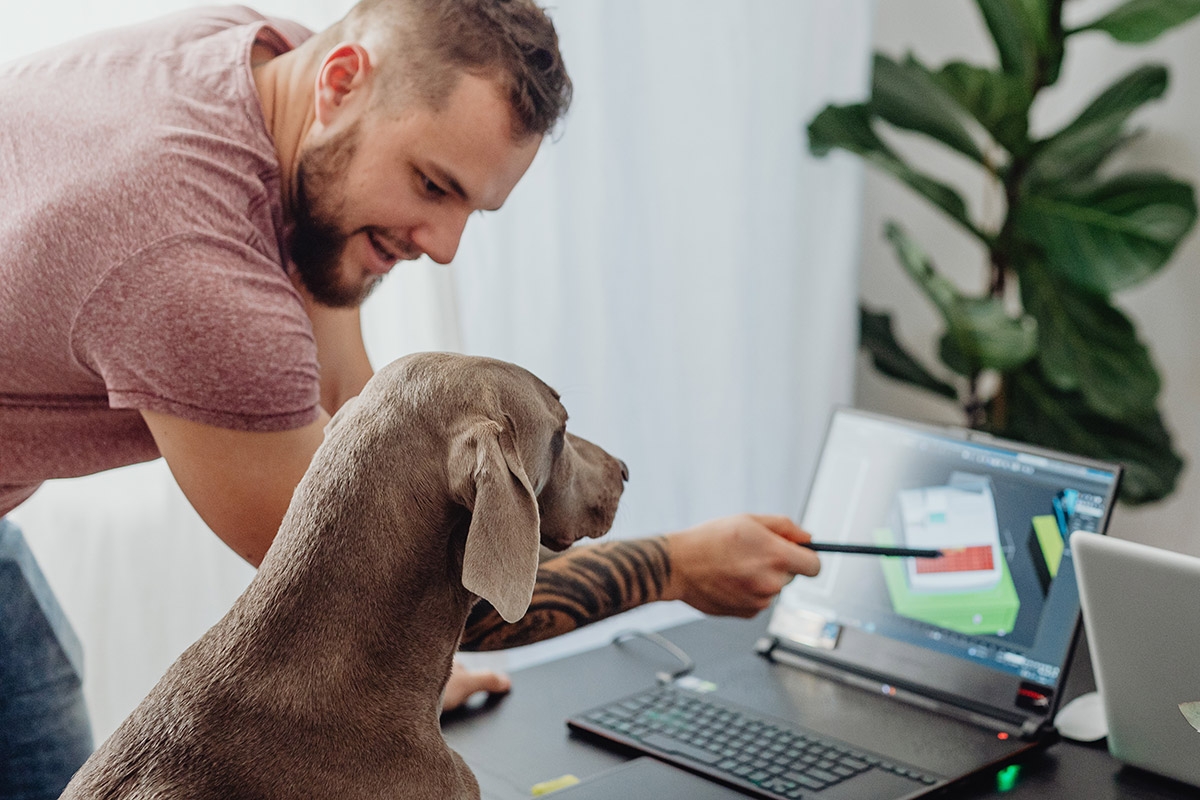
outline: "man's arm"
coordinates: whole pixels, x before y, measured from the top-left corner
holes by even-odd
[[[280,432],[243,432],[216,427],[157,412],[142,411],[142,415],[178,484],[193,507],[212,531],[244,559],[256,567],[260,564],[278,529],[293,493],[323,438],[323,427],[330,417],[323,410],[317,420],[304,428]]]
[[[811,538],[785,516],[741,515],[711,521],[686,531],[655,538],[576,547],[541,564],[530,608],[520,621],[508,625],[484,601],[478,604],[469,617],[461,647],[465,650],[490,650],[522,645],[556,636],[646,603],[659,600],[683,600],[704,613],[750,617],[760,612],[794,575],[816,576],[820,566],[816,553],[801,546]]]
[[[665,585],[669,579],[670,567],[664,538],[613,542],[598,545],[577,547],[540,564],[531,604],[524,617],[516,623],[508,624],[484,600],[477,603],[469,617],[460,648],[466,650],[492,650],[518,646],[550,638],[648,602],[663,598]]]
[[[373,374],[363,345],[358,309],[332,309],[309,301],[306,308],[313,330],[321,372],[321,410],[316,421],[300,429],[270,433],[235,431],[202,424],[159,412],[143,411],[142,415],[180,488],[206,524],[232,549],[257,568],[275,536],[295,490],[323,438],[323,430],[330,417],[348,399],[358,394]]]

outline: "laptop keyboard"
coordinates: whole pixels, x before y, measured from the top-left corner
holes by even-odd
[[[567,719],[567,724],[573,729],[593,734],[711,777],[770,800],[799,800],[872,770],[883,770],[931,787],[938,779],[911,768],[817,735],[779,719],[670,685],[639,692]]]

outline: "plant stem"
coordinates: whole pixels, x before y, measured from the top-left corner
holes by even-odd
[[[1016,262],[1019,256],[1013,232],[1016,215],[1022,201],[1022,185],[1031,163],[1036,144],[1022,152],[1010,154],[1011,160],[1007,170],[997,171],[997,178],[1001,181],[1006,204],[1004,220],[1000,230],[989,248],[990,272],[988,290],[991,297],[1002,299],[1006,292],[1010,275],[1019,272],[1019,266]],[[1003,429],[1005,423],[1007,376],[1001,374],[999,386],[989,403],[983,403],[978,392],[978,374],[969,377],[967,394],[962,407],[970,428]],[[1061,66],[1063,53],[1061,45],[1054,53],[1040,53],[1029,87],[1030,96],[1035,97],[1054,81]],[[1062,15],[1064,0],[1052,0],[1048,6],[1050,39],[1061,43],[1064,38]]]
[[[963,407],[968,427],[975,429],[982,428],[987,422],[987,410],[979,395],[978,388],[978,373],[968,378],[968,387],[967,396],[963,403]]]

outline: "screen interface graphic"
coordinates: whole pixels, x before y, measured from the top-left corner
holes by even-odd
[[[897,545],[942,550],[942,559],[890,558],[822,554],[822,573],[814,579],[794,580],[782,593],[772,620],[772,632],[808,646],[836,650],[839,632],[848,627],[931,650],[1016,676],[1035,686],[1054,687],[1074,629],[1079,599],[1067,541],[1072,531],[1102,529],[1117,477],[1112,471],[905,426],[883,419],[843,412],[835,415],[800,525],[817,539],[838,542]]]

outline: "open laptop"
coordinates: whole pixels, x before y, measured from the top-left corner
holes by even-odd
[[[1196,609],[1200,599],[1200,559],[1137,543],[1078,533],[1070,540],[1080,584],[1084,622],[1094,670],[1108,725],[1108,749],[1120,761],[1200,787],[1200,735],[1181,711],[1180,704],[1200,701],[1200,639]]]
[[[770,661],[770,672],[745,681],[723,679],[718,687],[691,678],[569,717],[572,730],[669,761],[746,792],[772,798],[909,798],[932,792],[1057,739],[1052,723],[1079,626],[1080,604],[1068,537],[1076,530],[1103,533],[1116,497],[1122,468],[955,428],[925,425],[846,408],[833,413],[800,523],[818,541],[934,548],[945,552],[937,559],[823,553],[820,576],[793,580],[776,600],[759,652]],[[768,712],[767,728],[788,744],[770,748],[747,766],[728,744],[729,728],[751,713]],[[734,704],[707,715],[719,721],[696,745],[662,741],[689,705]],[[679,710],[641,707],[663,695],[678,695]],[[818,739],[816,757],[799,745]]]

